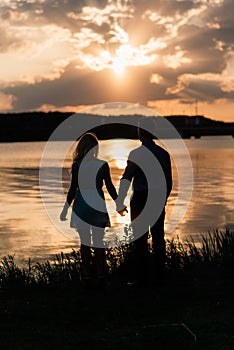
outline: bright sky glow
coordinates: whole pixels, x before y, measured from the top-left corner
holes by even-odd
[[[230,0],[155,1],[139,2],[133,0],[93,1],[91,7],[89,1],[76,2],[72,0],[8,1],[0,1],[0,112],[13,111],[38,110],[47,108],[65,110],[71,107],[78,111],[81,107],[105,102],[124,101],[146,105],[159,105],[165,116],[170,105],[177,114],[190,111],[190,101],[198,100],[198,105],[203,106],[203,114],[216,119],[234,120],[234,62],[233,58],[234,46],[233,32],[234,26],[232,15],[234,11],[234,2]]]

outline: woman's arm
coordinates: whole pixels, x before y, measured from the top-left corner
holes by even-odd
[[[107,162],[105,162],[104,166],[103,164],[104,178],[105,184],[108,192],[114,201],[115,200],[117,199],[117,193],[115,188],[112,182],[110,174],[110,170],[109,166]]]
[[[72,168],[72,174],[71,183],[67,194],[66,201],[64,205],[63,209],[60,215],[60,219],[61,221],[65,221],[66,219],[68,209],[72,202],[75,196],[78,186],[78,165],[75,163],[73,163]]]
[[[113,184],[111,179],[109,166],[108,163],[105,163],[103,167],[104,173],[104,179],[106,187],[110,195],[115,202],[117,202],[117,196],[118,198],[117,192]],[[126,211],[127,213],[128,211],[126,207],[127,206],[123,206],[120,211],[119,209],[118,212],[121,216],[124,216]]]
[[[77,163],[73,163],[72,166],[72,173],[71,182],[67,195],[67,202],[69,207],[74,199],[78,186],[78,167]]]

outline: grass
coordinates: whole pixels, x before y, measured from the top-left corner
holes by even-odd
[[[228,229],[221,231],[216,230],[212,233],[209,232],[208,235],[201,235],[199,242],[195,243],[192,237],[188,240],[184,241],[177,239],[166,240],[166,271],[168,276],[179,276],[184,277],[189,275],[192,278],[198,277],[201,278],[210,274],[228,275],[233,272],[234,262],[234,232]],[[3,258],[0,264],[0,290],[8,290],[17,287],[19,288],[33,286],[65,286],[69,284],[74,284],[79,285],[81,282],[82,274],[81,257],[79,251],[72,250],[72,252],[65,254],[62,252],[56,255],[56,258],[52,261],[46,261],[41,263],[37,263],[32,266],[30,258],[26,267],[19,267],[15,262],[13,256],[8,256]],[[106,250],[107,272],[109,279],[118,274],[118,270],[124,269],[124,265],[127,259],[129,251],[129,245],[117,245],[117,247]],[[149,252],[149,260],[152,254]]]
[[[109,285],[105,290],[84,290],[81,279],[82,273],[80,253],[74,250],[68,254],[58,254],[55,260],[31,265],[30,259],[26,267],[17,266],[12,256],[4,257],[0,265],[0,328],[0,342],[2,349],[75,349],[91,349],[99,347],[103,349],[135,349],[150,348],[165,349],[178,348],[183,349],[230,350],[234,348],[233,326],[234,322],[233,311],[234,280],[233,276],[234,232],[228,229],[224,232],[216,231],[200,237],[200,243],[196,245],[192,238],[184,242],[177,239],[167,240],[167,260],[166,279],[162,285],[129,289],[122,284],[123,278],[122,274],[128,254],[128,246],[121,246],[107,250],[106,254]]]
[[[192,237],[184,242],[177,240],[177,241],[173,239],[167,242],[167,266],[170,271],[179,272],[183,272],[184,274],[188,274],[199,277],[216,274],[230,275],[232,273],[234,265],[234,232],[226,228],[225,232],[216,230],[207,234],[209,235],[201,235],[199,242],[195,243]]]

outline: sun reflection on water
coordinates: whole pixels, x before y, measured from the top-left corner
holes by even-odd
[[[1,246],[0,255],[14,254],[17,259],[32,257],[39,258],[45,258],[60,251],[69,251],[73,248],[78,248],[78,244],[64,236],[53,226],[46,213],[41,201],[38,185],[38,170],[40,159],[45,143],[37,142],[33,143],[11,144],[1,144],[1,170],[0,179],[1,189],[0,198],[4,204],[0,209],[1,222],[0,229],[0,240]],[[170,238],[178,236],[182,238],[200,233],[206,233],[214,228],[220,228],[227,224],[233,228],[233,175],[234,163],[232,155],[233,151],[233,142],[231,138],[224,139],[212,138],[208,139],[202,138],[198,140],[186,140],[192,159],[195,177],[193,197],[187,212],[183,220],[175,231],[165,237]],[[140,144],[137,140],[127,140],[115,139],[100,142],[100,148],[99,157],[109,163],[113,183],[118,192],[119,181],[123,173],[129,152]],[[128,212],[123,218],[116,212],[115,203],[105,190],[107,208],[111,222],[111,227],[106,229],[106,236],[113,240],[117,234],[124,239],[124,229],[130,222],[130,216]],[[168,200],[166,210],[166,229],[170,215],[176,203],[178,191],[177,171],[173,163],[173,190]],[[50,176],[45,185],[50,191],[51,202],[59,211],[63,204],[56,202],[56,190],[59,182],[54,176],[54,169],[51,169]],[[68,155],[64,177],[64,191],[67,192],[71,175],[70,170],[72,159],[72,152]],[[129,206],[131,189],[125,202],[130,212]],[[75,238],[77,233],[71,228],[71,236]],[[69,226],[69,218],[64,224]],[[183,157],[180,162],[184,162]]]

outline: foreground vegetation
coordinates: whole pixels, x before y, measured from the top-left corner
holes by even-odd
[[[234,233],[227,228],[226,231],[215,231],[206,235],[201,235],[199,242],[195,243],[192,237],[188,240],[184,241],[177,239],[167,240],[166,245],[167,249],[166,266],[166,271],[167,275],[170,279],[181,278],[181,279],[190,278],[193,280],[216,276],[223,277],[228,276],[232,273],[234,265]],[[4,257],[0,264],[0,289],[3,290],[33,286],[66,286],[74,284],[78,286],[81,282],[82,272],[80,252],[74,250],[70,253],[65,254],[63,253],[57,254],[53,261],[48,261],[31,265],[30,258],[26,267],[19,267],[15,262],[13,256]],[[124,277],[124,273],[125,267],[129,253],[129,244],[117,246],[106,251],[107,269],[107,274],[109,279],[115,279],[115,276]],[[149,261],[152,255],[149,251]]]
[[[126,287],[124,272],[127,264],[128,246],[121,246],[107,250],[107,271],[108,285],[105,290],[84,290],[81,279],[82,273],[80,253],[74,250],[68,254],[58,254],[55,260],[31,265],[30,259],[26,267],[17,266],[12,256],[4,257],[0,265],[0,294],[1,298],[0,341],[3,349],[74,349],[92,349],[96,347],[104,349],[139,349],[152,347],[159,349],[199,349],[226,350],[234,348],[233,326],[234,322],[233,311],[234,280],[233,276],[234,258],[234,232],[228,229],[223,232],[216,231],[200,237],[199,245],[191,239],[184,242],[175,239],[167,241],[167,264],[165,280],[162,284],[135,288]],[[149,252],[149,262],[152,257]]]

